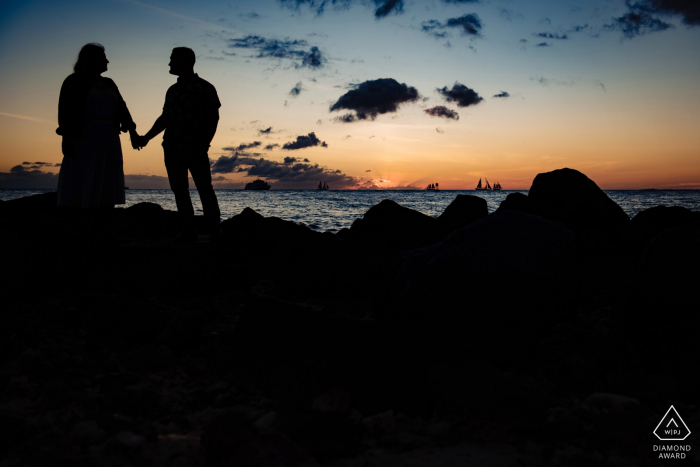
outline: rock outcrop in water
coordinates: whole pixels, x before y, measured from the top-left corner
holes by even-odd
[[[121,246],[82,242],[70,213],[57,208],[52,193],[0,203],[0,236],[4,249],[0,280],[6,292],[0,321],[0,463],[4,465],[121,465],[430,466],[479,462],[490,465],[658,465],[650,450],[651,430],[672,403],[687,421],[700,418],[697,407],[698,349],[695,288],[700,251],[699,214],[680,208],[657,207],[641,212],[631,220],[582,173],[567,169],[537,176],[529,195],[510,194],[495,213],[488,214],[482,199],[459,196],[437,220],[385,200],[347,230],[332,236],[277,218],[264,218],[249,208],[223,223],[224,241],[179,245],[166,242],[178,229],[177,213],[146,203],[115,211],[115,229],[132,241]]]

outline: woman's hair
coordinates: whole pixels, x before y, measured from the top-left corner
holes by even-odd
[[[77,73],[89,71],[96,68],[96,63],[101,57],[105,50],[104,46],[98,43],[88,43],[82,47],[78,55],[78,58],[74,66],[74,71]]]

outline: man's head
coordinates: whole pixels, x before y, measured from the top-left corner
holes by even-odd
[[[192,74],[194,65],[196,60],[194,51],[192,49],[185,47],[175,47],[171,54],[169,63],[170,69],[169,73],[178,76]]]

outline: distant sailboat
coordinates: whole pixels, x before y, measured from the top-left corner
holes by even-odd
[[[502,190],[501,184],[497,182],[492,186],[491,186],[486,178],[484,179],[487,185],[483,186],[482,185],[481,177],[475,190],[480,191],[484,190],[493,191],[498,191]]]
[[[323,182],[319,182],[319,187],[318,185],[317,190],[329,190],[329,188],[327,184],[326,184],[324,180]]]
[[[426,189],[428,191],[440,191],[438,183],[432,184],[432,183],[428,185]]]

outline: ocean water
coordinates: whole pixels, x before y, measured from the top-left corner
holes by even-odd
[[[266,217],[273,216],[305,225],[315,230],[335,232],[345,227],[350,227],[354,220],[362,217],[368,209],[385,199],[391,199],[401,205],[434,217],[438,217],[458,194],[476,195],[486,200],[489,212],[494,212],[508,194],[516,191],[477,192],[473,190],[432,192],[424,191],[339,191],[291,190],[250,191],[240,190],[217,190],[223,220],[238,214],[247,206]],[[658,205],[671,206],[682,206],[695,211],[700,210],[700,190],[625,190],[605,191],[631,218],[641,211]],[[174,198],[170,190],[127,190],[125,208],[144,201],[159,204],[165,209],[176,210]],[[0,190],[0,200],[7,200],[53,190]],[[201,204],[196,190],[190,190],[195,210],[201,213]]]

